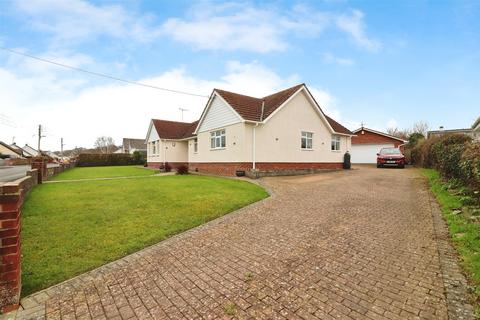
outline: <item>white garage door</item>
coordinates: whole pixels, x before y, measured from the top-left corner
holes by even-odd
[[[361,144],[357,145],[352,145],[351,152],[351,163],[376,163],[377,154],[381,148],[394,147],[394,144]]]

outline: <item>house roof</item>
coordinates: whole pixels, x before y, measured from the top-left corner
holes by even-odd
[[[235,93],[219,89],[214,89],[214,92],[218,93],[244,120],[251,121],[260,122],[266,119],[291,97],[300,89],[305,86],[304,83],[297,85],[262,98],[257,98],[245,95]],[[328,122],[335,132],[352,135],[352,132],[331,118],[324,114]]]
[[[361,127],[353,131],[354,135],[362,130],[377,134],[383,136],[396,140],[403,142],[407,142],[408,141],[382,132],[371,129],[365,127]]]
[[[191,123],[171,121],[165,120],[156,119],[152,119],[153,124],[160,138],[165,139],[183,139],[191,137],[194,135],[193,133],[199,121],[196,121]]]
[[[123,145],[124,149],[127,145],[130,148],[140,150],[144,150],[148,147],[146,147],[145,139],[124,138],[123,138]]]
[[[19,156],[23,156],[21,150],[16,148],[1,141],[0,140],[0,144],[6,148],[19,155]]]

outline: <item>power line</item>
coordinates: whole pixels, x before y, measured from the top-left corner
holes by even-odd
[[[117,77],[102,73],[92,71],[76,67],[50,60],[13,50],[9,48],[3,47],[0,46],[0,49],[8,52],[30,58],[42,62],[51,64],[65,68],[77,71],[100,77],[108,78],[109,79],[126,83],[145,87],[174,93],[192,96],[204,98],[209,98],[209,96],[200,94],[183,91],[165,88],[134,81],[123,79]]]

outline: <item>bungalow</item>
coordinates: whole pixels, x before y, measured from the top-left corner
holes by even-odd
[[[22,158],[23,156],[21,150],[20,150],[5,143],[1,141],[0,142],[0,155],[2,155],[2,157],[15,158]]]
[[[149,167],[160,167],[168,162],[171,166],[188,165],[189,170],[224,175],[247,174],[260,175],[315,171],[321,169],[337,169],[342,168],[344,154],[350,150],[353,133],[323,113],[320,107],[304,84],[301,84],[262,98],[257,98],[217,89],[214,89],[199,120],[189,123],[152,119],[147,134],[147,162]]]

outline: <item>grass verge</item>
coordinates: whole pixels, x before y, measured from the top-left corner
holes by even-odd
[[[243,181],[216,177],[188,175],[184,176],[169,176],[123,180],[86,181],[57,184],[45,184],[35,187],[28,196],[23,207],[22,226],[22,248],[23,256],[22,269],[22,295],[26,295],[60,282],[156,243],[182,231],[192,228],[268,196],[264,189],[254,184]]]
[[[146,176],[153,175],[159,171],[152,170],[137,166],[104,166],[102,167],[76,167],[68,170],[57,175],[48,179],[54,181],[69,180],[86,179],[103,178],[121,177],[142,176]]]
[[[456,248],[460,255],[462,265],[468,276],[473,287],[476,298],[476,310],[477,318],[480,314],[480,223],[480,210],[477,204],[472,203],[472,198],[465,194],[465,190],[454,183],[450,183],[443,181],[440,175],[436,170],[430,169],[421,169],[423,174],[428,178],[430,185],[432,191],[441,206],[443,215],[447,223],[450,234]]]

